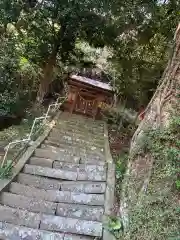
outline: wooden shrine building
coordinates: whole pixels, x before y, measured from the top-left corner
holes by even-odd
[[[72,113],[77,113],[86,115],[95,119],[100,117],[100,112],[104,105],[112,105],[113,101],[113,90],[111,86],[109,84],[105,83],[92,79],[76,75],[71,75],[68,80],[68,99],[66,103],[65,104],[65,109]]]

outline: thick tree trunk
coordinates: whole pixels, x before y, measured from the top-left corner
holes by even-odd
[[[59,50],[62,43],[62,40],[65,33],[65,28],[66,27],[62,26],[59,32],[54,40],[54,46],[51,54],[44,65],[42,69],[42,75],[40,79],[40,83],[39,88],[37,95],[37,99],[36,103],[41,104],[43,101],[44,97],[48,91],[49,90],[49,86],[53,79],[53,72],[54,68],[56,65],[56,61],[58,53]]]
[[[172,111],[176,111],[176,108],[179,100],[180,78],[180,23],[175,34],[173,52],[167,67],[162,78],[162,80],[147,108],[145,111],[145,118],[140,124],[137,130],[134,135],[131,143],[130,154],[129,162],[127,171],[123,182],[122,189],[120,212],[121,217],[125,228],[128,229],[129,222],[129,218],[131,214],[132,209],[140,202],[142,193],[146,192],[148,188],[155,159],[154,160],[150,152],[146,152],[144,156],[140,152],[141,145],[144,140],[145,135],[145,131],[149,129],[166,128],[169,124],[171,117]],[[143,237],[138,239],[144,239]]]
[[[58,33],[54,41],[54,47],[52,53],[42,69],[43,75],[40,80],[40,83],[38,92],[37,97],[37,101],[38,103],[42,103],[45,95],[48,92],[50,83],[52,82],[53,70],[56,64],[57,55],[60,50],[62,60],[66,60],[62,58],[66,55],[74,48],[75,44],[76,35],[76,31],[73,32],[73,30],[68,24],[67,25],[69,16],[67,13],[67,15],[64,20],[64,21],[61,22],[61,28]],[[71,33],[69,39],[68,36],[68,31]]]
[[[39,89],[37,95],[37,101],[40,105],[43,101],[44,97],[48,91],[49,90],[49,86],[52,80],[53,75],[53,71],[56,64],[56,61],[57,51],[56,54],[53,54],[46,63],[42,69],[43,74],[40,79]]]

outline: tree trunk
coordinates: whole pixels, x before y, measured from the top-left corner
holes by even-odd
[[[37,95],[37,102],[40,104],[42,104],[44,97],[48,91],[49,90],[49,86],[52,80],[53,72],[53,70],[56,64],[56,61],[57,51],[56,54],[52,54],[47,62],[42,69],[43,74],[40,79],[40,83],[39,88]]]
[[[49,58],[45,64],[42,69],[42,75],[40,79],[40,83],[39,88],[37,95],[37,103],[40,104],[43,102],[44,97],[48,91],[49,90],[49,86],[53,79],[52,80],[53,75],[53,71],[56,64],[57,55],[61,45],[64,34],[65,34],[66,26],[62,25],[61,28],[58,33],[54,40],[54,46],[51,54],[49,57]]]
[[[150,102],[145,111],[145,115],[144,119],[140,124],[132,139],[130,150],[130,154],[128,166],[122,186],[120,213],[125,228],[128,232],[131,214],[133,210],[138,204],[142,204],[141,200],[142,194],[146,194],[148,190],[151,179],[152,170],[156,161],[148,149],[143,155],[140,151],[141,149],[141,145],[144,141],[146,136],[145,133],[148,129],[166,129],[169,125],[172,114],[172,111],[177,111],[177,105],[179,100],[180,78],[180,23],[175,33],[173,51],[167,67],[163,75],[161,83],[157,89],[153,97]],[[128,239],[146,239],[139,235],[139,238],[126,238]],[[165,239],[160,237],[155,238],[157,239]],[[148,239],[156,239],[149,237]],[[143,225],[147,224],[145,221]],[[141,228],[140,231],[144,231]],[[140,213],[140,209],[138,213]]]

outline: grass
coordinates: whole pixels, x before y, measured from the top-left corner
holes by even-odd
[[[23,120],[20,125],[13,125],[10,127],[0,132],[0,142],[2,147],[8,146],[7,145],[11,142],[16,140],[20,140],[28,138],[29,132],[30,134],[31,129],[34,119],[32,116],[28,118]],[[22,142],[12,146],[8,153],[7,158],[9,160],[15,161],[16,157],[24,148],[27,144],[27,142]],[[33,135],[32,138],[33,141],[42,133],[43,129],[41,129],[41,131],[37,133],[39,134],[34,134]],[[40,126],[41,122],[40,122],[36,124],[36,125],[33,133],[35,133],[37,132]],[[1,161],[2,163],[2,158]]]

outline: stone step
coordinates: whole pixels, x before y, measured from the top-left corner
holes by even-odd
[[[64,240],[96,240],[97,239],[98,240],[98,238],[91,237],[87,236],[80,235],[66,234],[65,232]]]
[[[53,202],[66,203],[81,204],[96,206],[103,206],[104,204],[104,194],[88,194],[77,192],[63,191],[53,190],[49,190],[39,189],[25,185],[13,182],[10,186],[9,191],[14,194],[21,195],[22,195],[28,198],[32,198],[38,200],[37,202],[41,201],[45,205],[42,207],[46,206],[46,203]],[[51,203],[49,207],[50,209],[54,209],[55,204]],[[30,205],[32,199],[30,199]]]
[[[104,158],[104,154],[100,152],[98,153],[96,153],[92,151],[90,152],[89,150],[88,152],[84,151],[84,152],[77,149],[74,149],[70,147],[71,146],[65,148],[54,146],[47,144],[41,144],[41,149],[47,149],[51,151],[59,152],[61,154],[68,155],[69,153],[70,152],[76,156],[87,159],[88,158],[92,158],[97,160],[98,162],[98,160],[103,161],[105,157]]]
[[[85,181],[78,182],[70,181],[63,181],[53,180],[48,178],[32,175],[28,174],[20,173],[17,178],[16,181],[21,184],[41,189],[50,190],[60,190],[73,192],[92,193],[105,193],[106,185],[106,183],[102,182],[93,182],[93,183]]]
[[[40,229],[42,230],[46,230],[60,232],[66,232],[76,234],[86,235],[88,236],[101,237],[102,235],[102,229],[103,231],[102,223],[94,221],[90,221],[78,219],[70,218],[66,218],[58,216],[54,216],[42,215],[41,218]]]
[[[31,157],[28,162],[28,164],[32,165],[36,165],[39,166],[52,168],[53,166],[53,164],[54,160],[45,158],[35,157]]]
[[[38,188],[48,190],[52,190],[52,189],[56,190],[60,190],[61,186],[61,182],[57,180],[53,179],[51,179],[44,177],[37,176],[29,174],[21,173],[20,173],[17,178],[16,181],[21,184],[26,185],[27,185]]]
[[[59,217],[61,216],[55,216],[43,214],[38,214],[30,212],[26,211],[28,210],[23,210],[11,208],[6,206],[1,206],[0,204],[0,222],[5,222],[11,224],[15,224],[36,229],[52,231],[58,232],[62,232],[74,234],[78,234],[90,236],[101,237],[102,235],[102,223],[95,221],[90,221],[78,219]]]
[[[59,130],[56,128],[57,129],[53,129],[50,133],[49,136],[56,138],[60,138],[71,139],[75,141],[81,141],[81,140],[85,142],[91,142],[95,144],[104,144],[104,138],[100,139],[102,138],[97,138],[93,137],[93,134],[90,138],[87,133],[86,135],[85,133],[80,135],[81,134],[66,132],[64,133]]]
[[[56,141],[60,142],[64,142],[68,144],[68,143],[73,144],[84,144],[89,146],[93,146],[102,149],[100,148],[104,148],[104,141],[100,142],[96,142],[93,140],[88,140],[75,137],[62,135],[58,134],[50,134],[48,138],[53,139]]]
[[[9,207],[0,205],[0,221],[3,222],[12,223],[10,224],[15,224],[32,228],[38,229],[40,224],[40,215],[39,215],[35,213],[30,212],[26,210],[22,210]]]
[[[63,112],[63,113],[60,118],[60,121],[79,121],[91,123],[96,125],[100,125],[105,123],[104,122],[103,120],[95,120],[92,118],[82,115],[72,114],[68,112]]]
[[[90,142],[88,143],[81,142],[69,141],[66,139],[59,139],[51,137],[49,137],[48,136],[47,141],[59,144],[60,146],[64,146],[66,149],[66,146],[71,146],[79,148],[85,149],[91,151],[91,149],[95,149],[100,152],[103,152],[104,150],[104,145],[99,146],[91,143]]]
[[[21,195],[23,196],[48,202],[56,202],[56,190],[53,190],[55,194],[51,195],[50,196],[48,190],[35,188],[35,187],[25,185],[15,182],[10,183],[9,192],[14,194]]]
[[[63,162],[72,163],[77,163],[94,164],[103,166],[106,165],[104,158],[95,156],[91,154],[89,156],[87,153],[85,157],[84,155],[74,151],[74,153],[73,154],[77,156],[73,158],[75,161],[73,162],[71,158],[68,155],[68,158],[61,158]],[[44,161],[44,159],[48,159],[48,162],[44,164],[49,164],[50,167],[51,163],[51,159],[53,163],[54,160],[52,159],[47,158],[47,156],[46,152],[48,151],[48,154],[50,158],[52,154],[52,151],[51,149],[54,148],[54,146],[42,144],[41,147],[42,147],[41,150],[45,150],[45,154],[41,154],[41,157],[35,157],[37,160],[37,158],[41,158],[40,160]],[[67,153],[72,152],[72,149],[69,145],[67,149],[59,147],[58,148],[60,148],[61,154],[64,154],[65,157]],[[38,165],[34,163],[36,162],[33,158],[34,162],[33,164]],[[61,160],[58,160],[56,161],[61,161]],[[54,145],[58,146],[57,144]],[[45,141],[48,142],[50,141]],[[51,151],[49,151],[50,149]],[[55,147],[56,148],[58,147]]]
[[[58,147],[62,149],[66,152],[66,151],[68,152],[70,150],[74,152],[75,153],[81,152],[84,153],[88,153],[101,154],[105,155],[103,154],[104,152],[104,148],[98,148],[94,146],[85,146],[77,144],[71,143],[73,144],[68,144],[62,141],[63,142],[58,142],[52,138],[48,138],[48,140],[46,140],[45,139],[44,144],[49,145],[56,147]]]
[[[35,175],[53,178],[57,179],[72,180],[70,181],[77,180],[78,174],[77,172],[64,170],[58,169],[53,169],[51,168],[38,166],[26,164],[23,170],[23,174],[24,173]]]
[[[66,154],[62,152],[50,151],[48,149],[44,149],[38,148],[35,151],[34,156],[36,157],[49,159],[53,160],[66,161],[66,162],[79,163],[80,159],[81,158],[73,155],[74,154],[69,155],[71,154]]]
[[[69,123],[70,124],[59,123],[61,124],[57,124],[55,127],[61,131],[62,128],[65,132],[69,132],[72,128],[73,129],[73,133],[77,133],[79,132],[89,135],[97,134],[95,135],[99,136],[103,136],[104,132],[104,129],[102,128],[92,127],[88,127],[84,125],[86,124],[82,123],[80,125]]]
[[[90,131],[88,131],[86,130],[85,132],[81,130],[83,129],[75,129],[71,127],[62,128],[61,126],[55,126],[52,131],[60,132],[61,133],[66,135],[67,133],[67,135],[71,134],[71,135],[75,134],[79,137],[82,137],[80,136],[84,137],[84,134],[87,138],[91,138],[89,139],[93,138],[98,140],[101,139],[99,140],[104,140],[104,134],[100,133],[99,136],[96,131],[96,134],[95,134]]]
[[[56,123],[59,124],[67,124],[67,125],[71,124],[76,125],[78,126],[83,124],[83,127],[92,128],[97,128],[102,129],[104,126],[104,122],[93,121],[93,120],[86,118],[73,119],[71,116],[68,121],[67,118],[63,119],[62,117],[59,122]]]
[[[106,180],[106,168],[103,166],[93,165],[89,165],[85,164],[82,168],[79,167],[78,175],[77,180],[82,181],[88,180],[91,181],[100,181],[105,182]]]
[[[90,164],[70,164],[57,161],[54,161],[53,166],[53,168],[66,170],[69,171],[77,172],[78,173],[77,180],[83,181],[87,180],[92,181],[106,181],[106,168],[105,166]]]
[[[106,183],[100,182],[92,182],[94,183],[84,181],[78,182],[76,182],[62,181],[61,186],[61,190],[64,191],[77,192],[88,193],[100,194],[105,193],[106,187]]]
[[[33,195],[27,194],[25,194],[29,196],[28,197],[15,194],[7,192],[3,192],[0,196],[0,203],[7,206],[14,208],[23,209],[25,209],[31,212],[39,213],[43,213],[50,214],[54,215],[56,210],[57,204],[55,203],[45,201],[40,198],[38,199],[33,198]],[[15,190],[13,188],[12,186],[12,190]],[[16,192],[21,192],[20,190]],[[13,192],[15,191],[11,191]]]
[[[102,222],[103,212],[104,214],[104,208],[102,207],[89,206],[85,205],[70,204],[62,203],[58,203],[57,209],[56,211],[56,215],[64,217],[77,218],[85,220],[97,221]]]
[[[47,231],[29,228],[21,226],[11,224],[3,222],[0,222],[0,239],[15,240],[56,240],[65,240],[65,235],[64,233],[55,233]],[[68,240],[70,240],[70,238],[66,238]],[[72,235],[72,240],[73,240],[73,236]],[[86,238],[84,239],[85,240],[86,240]],[[78,239],[80,240],[80,238]],[[88,237],[87,239],[88,240]]]
[[[64,118],[58,119],[60,120],[56,123],[59,124],[66,124],[70,123],[77,124],[83,123],[85,125],[89,127],[91,126],[94,127],[92,126],[98,127],[100,128],[104,126],[104,121],[96,121],[98,120],[94,121],[93,119],[85,118],[75,119],[71,117],[67,118],[62,119]]]
[[[73,164],[67,163],[63,164],[63,162],[55,161],[53,163],[53,169],[49,167],[45,167],[43,166],[46,161],[46,159],[40,159],[40,161],[39,162],[36,158],[34,163],[33,161],[33,165],[27,164],[25,165],[24,169],[24,173],[32,174],[42,176],[50,177],[67,180],[73,180],[86,181],[84,180],[93,181],[106,181],[106,167],[101,165],[89,164]]]
[[[79,165],[79,168],[71,170],[68,170],[67,167],[69,165],[66,165],[66,169],[61,169],[44,167],[33,165],[26,164],[23,170],[24,173],[35,175],[42,176],[59,179],[74,181],[76,180],[83,181],[100,181],[105,182],[106,180],[106,169],[104,166],[98,165],[91,165],[87,164],[83,165]],[[53,166],[57,167],[61,168],[60,167],[56,161],[53,165]]]
[[[69,163],[58,161],[55,160],[53,163],[53,168],[68,170],[70,170],[74,171],[78,169],[89,169],[87,168],[92,167],[95,166],[93,167],[99,170],[97,171],[106,171],[106,165],[97,165],[92,163],[88,164],[82,163],[78,164],[74,163]]]

